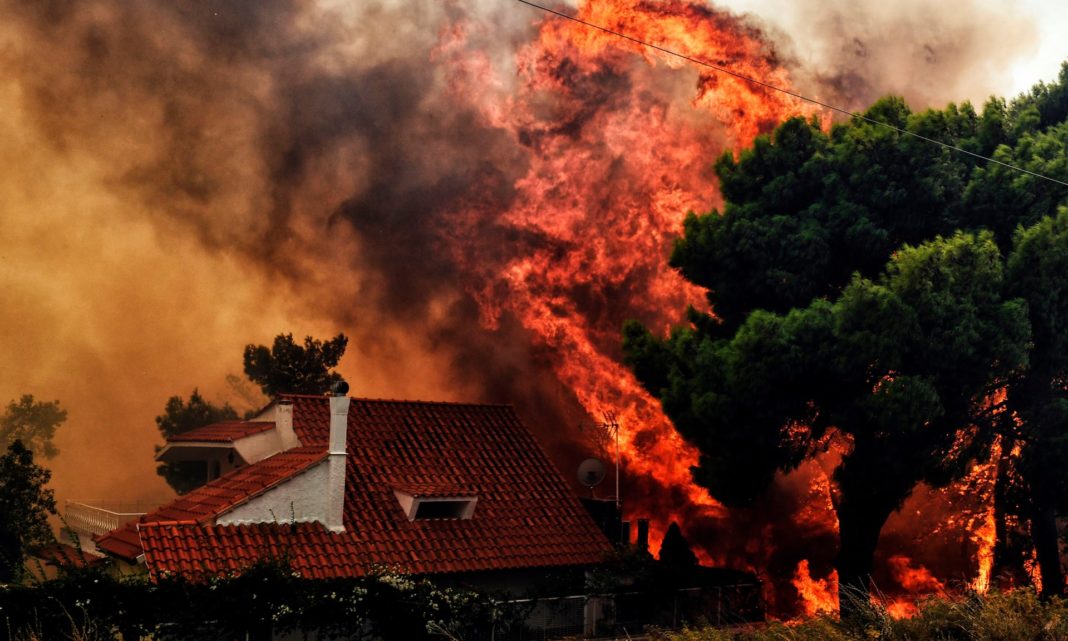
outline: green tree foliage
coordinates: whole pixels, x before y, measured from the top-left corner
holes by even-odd
[[[202,426],[224,421],[238,419],[238,413],[228,404],[217,406],[204,399],[195,388],[186,402],[181,396],[174,396],[168,399],[163,414],[157,416],[155,420],[161,435],[166,439]],[[184,462],[162,463],[157,466],[157,473],[179,494],[184,494],[204,483],[207,477],[206,463],[197,461]],[[156,450],[157,454],[162,448],[157,446]]]
[[[1041,223],[1068,200],[1068,187],[946,149],[858,118],[823,131],[817,122],[794,118],[737,156],[727,153],[715,165],[725,202],[723,211],[688,215],[670,263],[689,280],[706,288],[712,314],[690,311],[690,323],[662,340],[633,323],[625,327],[625,356],[640,380],[658,398],[678,429],[701,453],[693,477],[719,499],[734,506],[753,502],[778,472],[791,470],[820,449],[830,425],[849,435],[853,449],[836,474],[838,488],[873,483],[879,494],[860,534],[843,522],[843,548],[839,562],[846,576],[867,566],[844,539],[868,538],[861,548],[874,547],[882,512],[893,509],[919,479],[941,485],[960,473],[969,457],[984,453],[994,432],[1006,432],[1005,420],[974,410],[989,386],[1010,383],[1021,390],[1020,366],[1043,347],[1038,327],[1032,355],[1024,354],[1028,307],[1015,300],[1058,291],[1049,282],[1029,293],[1017,287],[1001,291],[1000,255],[1012,251],[1018,228]],[[899,98],[880,99],[865,114],[870,118],[1055,177],[1068,177],[1068,68],[1064,66],[1058,83],[1040,86],[1011,102],[992,98],[979,114],[968,104],[913,114]],[[949,447],[943,441],[970,420],[980,420],[974,437]],[[1009,285],[1038,264],[1037,251],[1019,258]],[[1053,406],[1044,406],[1051,432],[1065,433]],[[848,521],[851,502],[845,493],[837,507]],[[1051,472],[1059,469],[1048,456],[1035,466]]]
[[[1068,277],[1068,210],[1063,209],[1055,218],[1045,218],[1032,227],[1018,230],[1014,250],[1007,262],[1009,292],[1024,299],[1028,304],[1034,344],[1030,368],[1009,386],[1008,407],[1021,419],[1012,444],[1022,446],[1019,467],[1028,499],[1023,516],[1030,518],[1033,539],[1041,568],[1043,588],[1048,593],[1058,593],[1065,583],[1060,564],[1056,515],[1068,509],[1068,474],[1063,463],[1068,457]]]
[[[972,165],[969,159],[864,121],[838,126],[826,135],[816,123],[794,118],[781,125],[771,137],[761,137],[736,160],[729,152],[720,158],[715,167],[726,204],[724,211],[688,216],[670,263],[688,279],[711,290],[709,296],[724,330],[732,331],[755,309],[782,312],[840,290],[856,271],[869,278],[879,273],[892,251],[905,243],[917,243],[962,227],[959,201]],[[875,103],[866,116],[926,135],[952,140],[977,133],[981,120],[969,105],[912,115],[902,100],[890,97]]]
[[[45,488],[52,474],[46,469],[34,463],[33,452],[17,440],[8,446],[6,454],[0,457],[0,583],[16,582],[23,577],[25,556],[36,547],[52,542],[54,538],[47,520],[48,515],[56,513],[53,491]]]
[[[19,440],[37,456],[51,459],[59,453],[53,442],[56,430],[67,418],[67,411],[60,407],[59,401],[46,402],[37,400],[31,395],[24,395],[17,401],[12,401],[8,404],[4,413],[0,417],[0,447],[6,447]]]
[[[320,341],[308,335],[302,346],[294,341],[292,334],[278,334],[270,348],[264,345],[246,345],[244,353],[244,370],[249,379],[260,386],[264,394],[272,398],[284,393],[322,394],[328,391],[333,383],[343,378],[331,368],[335,368],[346,350],[348,339],[343,333],[327,341]]]

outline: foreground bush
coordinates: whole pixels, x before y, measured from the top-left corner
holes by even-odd
[[[78,641],[104,641],[152,638],[173,641],[249,639],[271,639],[274,634],[316,631],[324,639],[377,639],[413,641],[444,636],[465,637],[468,630],[482,628],[494,620],[500,625],[503,612],[490,598],[465,590],[439,587],[431,582],[385,572],[373,576],[333,580],[307,580],[294,573],[284,563],[264,563],[239,574],[194,581],[169,576],[149,583],[144,576],[115,577],[97,569],[67,571],[58,578],[33,585],[0,587],[0,639],[10,638],[19,641],[70,639]]]
[[[973,595],[957,598],[930,598],[919,603],[919,612],[911,618],[895,619],[889,616],[885,608],[874,604],[858,604],[856,614],[851,620],[845,621],[826,615],[795,624],[773,623],[758,628],[740,629],[686,629],[679,632],[664,632],[652,636],[659,641],[1068,641],[1068,602],[1061,599],[1040,600],[1032,589],[1020,589],[1009,592]]]

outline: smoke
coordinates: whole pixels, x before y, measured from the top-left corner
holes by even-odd
[[[219,401],[226,397],[225,373],[240,370],[241,345],[287,331],[327,336],[342,329],[353,337],[344,372],[360,394],[410,397],[506,398],[504,381],[523,381],[534,359],[520,328],[502,327],[495,335],[505,349],[460,328],[476,326],[477,313],[456,287],[454,269],[431,246],[436,212],[486,173],[504,173],[517,156],[507,140],[443,98],[441,72],[427,63],[440,30],[457,10],[434,2],[354,8],[286,2],[229,3],[208,9],[195,2],[6,3],[0,29],[3,146],[0,175],[5,354],[0,390],[10,398],[25,391],[60,400],[72,410],[59,442],[63,454],[52,463],[61,495],[148,498],[163,492],[152,471],[151,450],[157,438],[152,420],[170,394],[187,394],[196,384]],[[534,375],[524,382],[535,388],[547,377]]]
[[[667,267],[666,256],[685,212],[719,204],[710,163],[805,105],[734,79],[724,78],[506,2],[420,0],[360,3],[290,0],[216,3],[182,0],[0,2],[0,327],[0,401],[25,393],[62,401],[71,417],[60,433],[54,483],[62,498],[159,499],[167,494],[150,458],[158,437],[152,420],[169,396],[199,387],[212,400],[241,402],[225,383],[226,373],[239,372],[241,347],[283,331],[327,337],[343,330],[352,339],[341,369],[359,396],[513,402],[565,471],[597,446],[576,428],[608,409],[621,413],[628,456],[625,494],[637,508],[683,520],[685,533],[718,562],[762,564],[773,577],[791,576],[805,549],[831,550],[826,509],[811,514],[816,467],[785,478],[753,513],[730,516],[688,481],[688,451],[620,363],[619,326],[628,317],[665,329],[702,296]],[[767,38],[752,19],[686,2],[619,2],[582,4],[586,17],[731,66],[767,80],[856,106],[890,90],[927,105],[994,90],[1021,43],[989,47],[988,12],[932,9],[913,2],[900,9],[839,4],[789,16],[804,27]],[[999,19],[1001,33],[1026,35],[1026,23]],[[812,563],[815,572],[828,569],[830,553]]]
[[[798,86],[807,88],[815,98],[852,110],[862,110],[877,98],[889,94],[904,96],[913,108],[940,107],[948,103],[969,100],[979,108],[990,96],[1003,96],[1015,89],[1014,68],[1017,61],[1031,56],[1039,50],[1037,17],[1020,2],[1011,3],[971,0],[955,3],[934,3],[921,0],[894,2],[839,0],[815,3],[786,2],[782,0],[727,0],[726,5],[754,12],[777,42],[784,56],[794,61]]]

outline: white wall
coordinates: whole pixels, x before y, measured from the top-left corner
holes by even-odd
[[[329,468],[328,461],[324,460],[313,467],[220,515],[216,519],[216,525],[229,525],[243,523],[287,523],[292,521],[303,522],[317,521],[325,524],[327,511],[330,503],[330,494],[327,490],[329,481]]]

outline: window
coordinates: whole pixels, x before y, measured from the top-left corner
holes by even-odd
[[[473,506],[473,500],[464,498],[466,499],[448,500],[428,500],[424,499],[416,501],[414,520],[432,519],[463,518],[470,506]]]
[[[395,495],[408,520],[469,519],[473,516],[477,501],[477,496],[446,496],[395,489]]]

